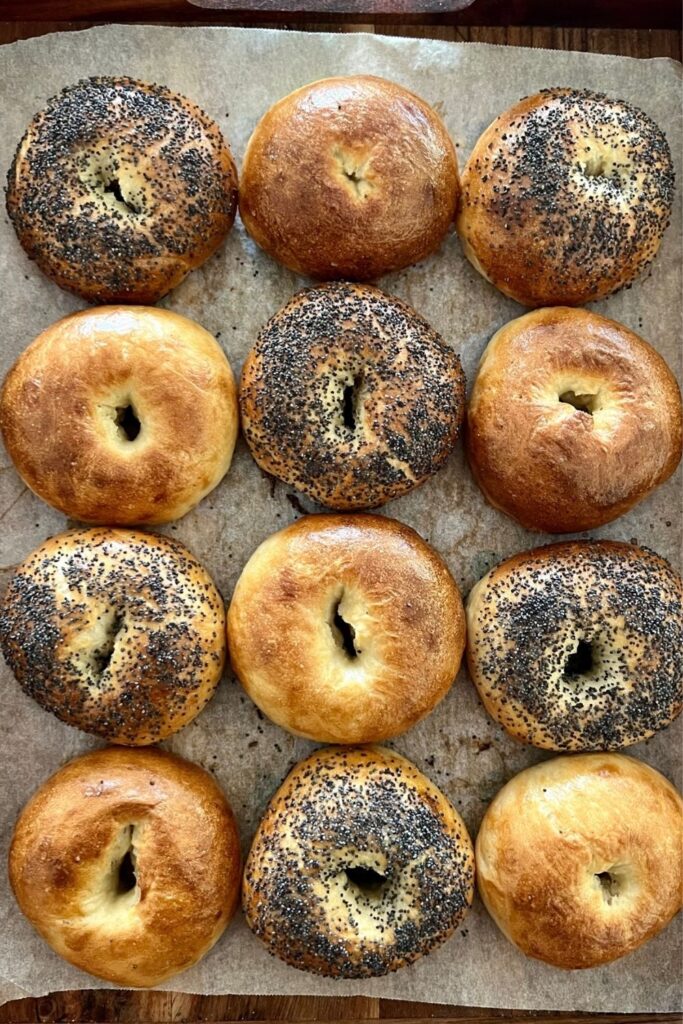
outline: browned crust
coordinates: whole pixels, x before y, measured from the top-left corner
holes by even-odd
[[[429,713],[451,686],[459,667],[465,643],[465,620],[459,591],[443,560],[412,529],[394,520],[370,515],[306,516],[266,540],[249,559],[235,588],[228,615],[228,639],[233,668],[249,696],[275,722],[294,733],[325,742],[355,743],[380,741],[403,732]],[[333,624],[335,606],[354,631],[355,659],[344,652]]]
[[[447,940],[467,912],[473,899],[473,849],[465,824],[441,791],[408,760],[384,748],[331,748],[320,749],[294,767],[271,801],[255,835],[245,868],[242,903],[248,924],[273,955],[297,968],[336,978],[359,978],[383,975],[406,966]],[[386,877],[381,890],[368,899],[345,874],[345,869],[358,866],[377,870]]]
[[[628,954],[661,931],[682,906],[683,892],[680,851],[683,846],[683,807],[679,794],[663,776],[644,763],[613,753],[554,758],[523,771],[504,786],[486,812],[476,841],[477,886],[487,909],[505,935],[527,955],[565,969],[596,967]]]
[[[612,750],[642,741],[671,724],[683,708],[683,580],[668,562],[651,550],[613,540],[560,542],[520,553],[497,565],[474,586],[467,599],[467,661],[469,673],[489,714],[515,739],[546,749],[571,751]],[[581,667],[570,662],[582,641],[591,645],[591,664]]]
[[[159,750],[132,751],[114,748],[95,751],[70,762],[44,783],[19,815],[9,854],[10,881],[21,910],[52,948],[71,963],[89,973],[127,987],[154,986],[198,961],[220,937],[237,908],[241,878],[239,838],[233,812],[214,779],[199,766]],[[90,901],[113,868],[107,853],[119,834],[132,825],[138,899],[130,914],[120,912],[121,902],[105,903],[98,912]]]
[[[438,246],[454,218],[459,192],[457,155],[442,120],[428,104],[399,85],[373,76],[362,75],[325,79],[306,85],[277,102],[259,121],[248,144],[240,179],[240,216],[253,239],[274,258],[299,273],[322,279],[372,280],[385,273],[418,262]]]
[[[633,281],[653,260],[670,217],[674,191],[674,173],[670,150],[664,134],[644,112],[622,101],[584,90],[551,88],[525,98],[501,115],[481,134],[462,175],[462,199],[456,225],[465,253],[478,271],[503,292],[526,306],[581,305],[607,295]]]
[[[237,204],[237,174],[234,160],[217,124],[190,100],[163,87],[126,78],[94,77],[67,87],[34,117],[18,147],[8,176],[7,209],[21,245],[44,273],[60,286],[94,302],[155,302],[180,283],[191,270],[201,265],[223,241],[234,221]],[[117,180],[126,204],[104,197],[105,186]]]
[[[49,539],[24,560],[11,577],[1,607],[0,638],[3,654],[24,691],[60,720],[112,742],[138,746],[161,741],[193,720],[212,696],[220,680],[225,658],[225,621],[223,601],[209,574],[180,542],[162,536],[115,529],[75,530]]]
[[[295,296],[265,324],[244,364],[240,386],[240,403],[244,433],[252,455],[262,469],[290,484],[328,508],[348,510],[376,507],[413,489],[442,467],[456,444],[465,409],[465,379],[457,353],[411,306],[370,286],[336,282],[305,290]],[[347,406],[353,406],[353,425],[346,423]]]
[[[45,501],[76,520],[127,525],[164,523],[182,516],[217,485],[229,468],[238,428],[237,387],[229,364],[216,340],[198,324],[175,313],[161,309],[118,306],[83,311],[64,318],[46,329],[19,357],[5,379],[0,400],[0,428],[6,448],[24,482]],[[141,424],[139,435],[129,443],[116,427],[116,409],[132,405]]]
[[[673,474],[681,458],[683,430],[680,390],[675,378],[661,356],[643,339],[623,325],[585,310],[558,307],[534,311],[505,325],[494,335],[482,357],[468,407],[467,453],[474,476],[490,504],[518,520],[524,527],[553,533],[578,532],[598,527],[625,513]],[[582,395],[593,394],[596,406],[593,413],[576,410],[558,398],[569,391]]]

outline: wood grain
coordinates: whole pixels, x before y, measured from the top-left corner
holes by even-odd
[[[215,1024],[240,1021],[259,1024],[275,1021],[301,1022],[318,1021],[334,1024],[422,1024],[433,1021],[455,1024],[499,1024],[502,1020],[514,1024],[675,1024],[680,1024],[681,1018],[678,1014],[639,1014],[635,1015],[526,1012],[458,1007],[353,997],[256,997],[240,996],[206,997],[180,994],[147,992],[135,993],[95,991],[75,991],[55,994],[41,999],[26,999],[6,1004],[0,1011],[0,1024],[21,1024],[68,1021],[74,1024],[93,1024],[97,1022],[124,1024]]]
[[[625,28],[679,29],[681,25],[681,6],[678,0],[574,0],[562,3],[553,3],[546,0],[58,0],[0,0],[0,20],[115,20],[157,21],[162,18],[184,21],[194,16],[206,23],[222,23],[226,12],[237,11],[251,15],[258,11],[310,17],[313,12],[335,17],[342,13],[362,13],[367,21],[376,15],[388,17],[405,16],[423,17],[425,13],[437,14],[440,18],[447,17],[455,23],[471,25],[529,25],[549,23],[572,26],[606,26],[619,25]],[[194,6],[194,14],[187,12],[190,4]]]
[[[252,1024],[274,1021],[378,1022],[385,1024],[421,1024],[436,1020],[459,1024],[497,1024],[504,1020],[514,1024],[681,1024],[683,1017],[678,1014],[596,1014],[532,1012],[460,1007],[363,998],[221,996],[209,997],[167,993],[88,990],[58,993],[39,999],[19,999],[0,1008],[0,1024],[28,1024],[32,1022],[58,1022],[118,1024],[188,1024],[248,1021]],[[591,0],[589,6],[606,10],[615,25],[617,8],[623,13],[630,7],[632,20],[619,20],[620,28],[565,25],[540,27],[513,23],[534,5],[512,2],[506,5],[511,16],[505,25],[437,24],[406,25],[410,18],[394,18],[380,29],[385,34],[620,54],[638,57],[681,57],[680,7],[676,1],[677,15],[672,28],[666,12],[672,5],[655,0],[643,0],[629,4],[622,1],[596,3]],[[312,20],[274,19],[273,11],[239,16],[235,12],[191,10],[183,0],[71,0],[27,2],[23,0],[0,1],[0,44],[53,31],[82,29],[101,21],[151,21],[161,23],[206,24],[211,23],[250,25],[257,24],[308,31],[375,31],[375,25],[365,13],[354,21],[325,22],[318,10]],[[544,12],[561,6],[565,21],[570,23],[581,5],[576,2],[553,5],[543,1]],[[649,25],[662,27],[650,31],[622,27],[637,21],[635,7],[646,13]],[[480,4],[478,11],[494,10]]]
[[[195,6],[215,11],[263,10],[285,14],[293,12],[304,16],[314,10],[336,15],[360,12],[367,16],[388,15],[392,17],[410,14],[421,16],[436,13],[457,24],[498,25],[534,24],[549,19],[563,25],[593,26],[619,24],[624,27],[675,28],[680,26],[681,6],[674,0],[603,0],[597,4],[594,0],[573,0],[569,3],[548,5],[547,0],[245,0],[188,0]]]
[[[549,26],[461,26],[424,24],[407,26],[399,19],[379,28],[372,23],[361,20],[353,22],[323,22],[316,19],[303,22],[276,21],[270,16],[259,15],[249,18],[231,17],[228,22],[233,25],[290,29],[294,28],[298,31],[365,32],[463,42],[470,41],[629,56],[644,58],[665,57],[681,61],[683,35],[680,30],[640,30],[620,28],[596,28]],[[54,20],[54,8],[52,20],[26,20],[2,22],[0,17],[0,45],[56,31],[75,31],[92,27],[97,22],[85,20]],[[182,24],[197,25],[203,24],[191,18]],[[158,24],[176,24],[172,21],[159,19]],[[0,0],[0,15],[3,6]]]

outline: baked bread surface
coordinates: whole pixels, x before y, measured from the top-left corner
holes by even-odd
[[[476,841],[476,865],[479,891],[487,909],[505,935],[527,955],[565,969],[592,968],[628,954],[661,931],[682,907],[683,889],[681,850],[683,846],[683,807],[680,795],[667,779],[643,762],[617,754],[589,754],[559,757],[528,768],[510,780],[496,796],[486,812]]]
[[[24,808],[16,824],[9,856],[9,879],[21,910],[55,952],[82,970],[126,987],[152,987],[195,963],[217,942],[238,906],[241,877],[239,838],[232,810],[213,778],[197,765],[158,749],[136,750],[110,748],[94,751],[69,762],[45,782]]]
[[[463,821],[439,789],[410,762],[394,752],[378,747],[352,748],[329,747],[317,751],[294,767],[271,801],[260,824],[246,862],[243,886],[243,908],[249,925],[273,955],[300,969],[335,978],[364,978],[384,975],[410,964],[445,941],[467,913],[473,899],[473,848]]]
[[[457,673],[465,645],[465,619],[459,590],[443,560],[411,528],[388,518],[359,514],[306,516],[265,540],[251,557],[237,582],[228,613],[228,641],[233,668],[249,696],[268,717],[293,733],[324,742],[349,743],[376,742],[401,733],[428,714],[449,689]]]
[[[371,280],[420,260],[438,247],[452,223],[459,194],[458,166],[454,146],[439,115],[422,99],[397,84],[375,76],[357,75],[319,80],[297,90],[274,104],[257,124],[247,146],[240,179],[240,215],[250,235],[268,254],[296,272],[320,279]]]
[[[94,303],[133,302],[154,304],[214,252],[233,225],[237,204],[237,174],[234,160],[217,124],[187,98],[158,85],[121,77],[93,77],[68,86],[34,117],[19,144],[8,175],[6,208],[22,246],[44,273],[62,287]]]
[[[163,309],[119,306],[77,312],[48,327],[19,357],[5,378],[0,399],[0,428],[6,448],[24,482],[46,502],[73,519],[93,523],[125,525],[166,523],[184,515],[218,484],[230,466],[239,423],[237,391],[231,368],[215,338],[195,321]]]
[[[536,310],[505,325],[492,338],[482,356],[468,406],[466,442],[471,468],[488,501],[527,528],[553,533],[578,532],[597,528],[625,513],[671,476],[680,461],[683,439],[683,417],[680,391],[673,373],[655,349],[625,326],[586,310],[558,307]]]

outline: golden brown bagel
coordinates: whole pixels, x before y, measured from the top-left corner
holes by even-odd
[[[417,312],[401,300],[368,286],[334,282],[296,294],[262,329],[241,370],[240,405],[245,439],[256,462],[263,469],[327,507],[346,510],[377,507],[414,489],[443,466],[456,444],[465,409],[465,379],[458,355]]]
[[[614,749],[640,742],[671,723],[683,708],[683,586],[680,576],[667,561],[647,549],[611,540],[561,542],[516,555],[493,568],[474,586],[467,601],[467,656],[469,671],[487,711],[513,738],[546,749],[576,751]]]
[[[228,614],[229,648],[233,667],[247,693],[268,717],[293,733],[324,742],[353,743],[377,742],[399,734],[429,713],[448,690],[457,673],[465,644],[465,618],[459,591],[443,560],[412,529],[394,520],[376,516],[307,515],[264,541],[251,557],[237,582]]]
[[[466,255],[478,271],[500,290],[526,306],[581,305],[605,296],[635,280],[654,258],[671,214],[674,191],[673,161],[665,135],[645,112],[625,102],[585,90],[553,88],[527,97],[499,116],[479,138],[462,175],[462,199],[456,225]]]
[[[224,611],[222,599],[210,576],[183,545],[166,537],[132,531],[99,528],[72,531],[47,540],[14,571],[3,599],[0,618],[0,644],[6,660],[25,692],[62,721],[115,743],[143,745],[160,741],[192,721],[212,696],[220,678],[225,658]]]
[[[10,881],[19,906],[42,937],[61,956],[84,971],[126,987],[153,986],[196,963],[213,946],[229,922],[238,904],[241,877],[239,838],[231,808],[213,778],[199,766],[157,749],[130,751],[112,748],[91,752],[68,763],[42,785],[19,815],[9,855]]]
[[[399,85],[372,75],[324,79],[304,86],[279,101],[261,118],[248,143],[240,179],[240,215],[249,233],[269,255],[299,273],[322,279],[369,280],[419,261],[439,246],[453,219],[460,190],[456,153],[442,120],[428,104]]]
[[[488,910],[502,932],[527,955],[565,969],[597,967],[630,953],[662,930],[681,907],[683,899],[682,859],[683,837],[683,806],[678,792],[661,774],[640,761],[612,753],[559,757],[528,768],[510,780],[496,796],[484,816],[476,842],[476,866],[479,891]]]
[[[139,307],[103,307],[70,315],[45,330],[19,357],[6,377],[0,399],[0,429],[7,449],[23,481],[45,501],[74,519],[101,524],[153,524],[171,521],[184,515],[218,484],[230,466],[238,427],[237,391],[231,368],[215,338],[195,322],[167,310]]]
[[[474,476],[489,502],[528,528],[554,533],[585,531],[603,525],[629,510],[672,474],[681,458],[683,428],[680,390],[674,376],[660,355],[647,342],[621,324],[585,310],[557,307],[534,311],[505,325],[494,336],[483,353],[468,408],[467,451]]]
[[[127,78],[93,77],[66,88],[33,118],[17,149],[8,177],[7,209],[22,247],[48,277],[91,302],[156,302],[210,256],[221,243],[233,224],[237,202],[237,176],[234,161],[216,123],[189,100],[162,87]]]
[[[442,792],[408,760],[384,748],[333,748],[320,749],[294,767],[272,799],[259,826],[246,863],[243,886],[243,907],[249,926],[275,956],[300,969],[336,978],[363,978],[383,975],[404,967],[445,942],[470,908],[473,895],[473,848],[465,824]]]

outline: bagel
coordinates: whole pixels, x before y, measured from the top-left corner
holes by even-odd
[[[683,707],[683,595],[681,578],[665,560],[647,549],[612,541],[573,541],[553,544],[514,556],[491,570],[474,586],[467,601],[467,658],[470,674],[487,711],[513,738],[546,749],[571,751],[616,749],[640,742],[672,723]]]
[[[183,516],[220,482],[230,466],[238,428],[237,390],[230,366],[215,338],[193,321],[167,310],[135,307],[103,307],[73,314],[48,327],[19,357],[6,377],[0,396],[0,430],[9,455],[25,483],[41,498],[71,518],[92,523],[128,525],[165,523]]]
[[[458,672],[465,644],[465,617],[459,590],[442,559],[409,527],[381,516],[307,515],[264,541],[251,557],[237,582],[228,613],[228,640],[233,668],[244,689],[265,715],[290,732],[323,742],[363,743],[380,741],[401,733],[426,716],[445,695]]]
[[[642,762],[618,754],[590,754],[558,757],[523,770],[502,788],[485,813],[476,842],[476,865],[479,893],[499,929],[527,955],[564,969],[592,968],[626,955],[660,932],[683,905],[682,851],[683,847],[683,804],[677,790],[659,773]]]
[[[675,377],[659,354],[639,336],[622,325],[585,310],[558,307],[534,311],[505,325],[492,338],[482,356],[468,407],[467,453],[474,476],[489,502],[528,528],[554,533],[579,532],[595,528],[621,516],[672,475],[681,458],[683,431],[681,396]]]
[[[375,76],[357,75],[325,79],[306,85],[280,100],[262,117],[249,140],[240,176],[240,215],[249,234],[272,257],[298,273],[321,279],[373,280],[383,274],[419,261],[438,247],[453,221],[460,188],[456,152],[441,118],[424,100],[396,84]]]
[[[455,445],[465,410],[465,380],[458,355],[408,304],[367,286],[336,282],[296,294],[263,328],[244,364],[240,388],[240,405],[245,439],[257,464],[266,472],[291,485],[325,507],[347,510],[377,507],[412,490],[443,466]]]
[[[527,97],[499,116],[478,139],[462,175],[462,199],[456,224],[465,254],[476,269],[499,290],[526,306],[581,305],[604,297],[634,281],[653,261],[670,218],[674,193],[674,172],[671,154],[665,135],[646,113],[626,102],[586,90],[553,87]]]
[[[45,541],[13,572],[2,602],[0,618],[0,645],[6,661],[26,693],[62,721],[112,742],[135,746],[154,743],[172,734],[194,719],[215,692],[225,660],[224,604],[210,576],[182,544],[165,537],[131,531],[99,528],[70,531]]]
[[[92,77],[67,87],[33,118],[19,144],[8,176],[7,209],[21,245],[44,273],[62,287],[94,303],[127,302],[155,303],[216,251],[233,224],[237,203],[237,176],[234,161],[216,123],[188,99],[158,85],[151,85],[125,77]]]
[[[157,749],[129,751],[115,748],[93,751],[66,764],[35,793],[17,820],[9,855],[9,880],[20,908],[47,943],[61,956],[85,972],[126,987],[152,987],[197,962],[219,939],[238,906],[241,878],[239,836],[230,806],[213,778],[199,766]]]
[[[243,907],[249,927],[265,944],[268,951],[296,968],[335,978],[364,978],[384,975],[409,964],[447,940],[468,911],[473,897],[473,849],[465,824],[440,790],[406,759],[384,748],[330,748],[320,749],[294,767],[270,803],[256,833],[244,868]]]

